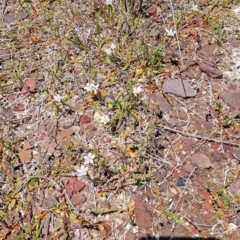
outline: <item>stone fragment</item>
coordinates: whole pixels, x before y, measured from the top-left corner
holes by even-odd
[[[235,149],[234,153],[239,159],[240,157],[240,148],[236,150]]]
[[[213,78],[218,78],[222,77],[223,73],[218,69],[216,64],[212,62],[208,61],[205,61],[201,63],[200,66],[201,71],[205,73],[209,76]]]
[[[86,201],[86,196],[80,192],[76,192],[78,193],[75,193],[72,195],[71,202],[75,208],[76,207],[78,206],[81,207]]]
[[[45,198],[42,203],[42,208],[46,209],[50,209],[58,205],[58,201],[54,196],[50,196],[46,198]]]
[[[216,44],[211,44],[213,45],[204,45],[201,49],[197,51],[197,55],[199,58],[206,59],[210,58],[219,48],[220,47]]]
[[[35,80],[31,78],[27,78],[23,83],[22,90],[21,89],[22,94],[23,94],[27,97],[31,95],[31,93],[33,93],[35,91],[36,87],[36,82]]]
[[[153,175],[160,184],[164,179],[163,173],[162,175],[158,170],[154,172]]]
[[[164,82],[163,87],[163,91],[166,93],[171,93],[177,96],[183,97],[184,98],[191,97],[195,97],[197,93],[191,86],[190,83],[184,80],[178,79],[174,79],[176,80],[168,80]]]
[[[105,115],[101,112],[97,111],[94,113],[94,120],[98,122],[100,122],[104,116]]]
[[[63,129],[57,133],[56,139],[59,140],[64,139],[68,137],[69,137],[75,133],[73,132],[75,132],[73,127],[69,127],[71,128]]]
[[[43,136],[45,137],[41,140],[40,144],[41,150],[42,152],[46,152],[48,150],[50,142],[51,142],[49,137],[47,136]]]
[[[28,13],[24,11],[20,13],[16,13],[14,10],[14,12],[10,12],[3,16],[4,21],[5,21],[9,24],[14,24],[20,20],[23,20],[27,18],[28,17]]]
[[[9,50],[0,50],[0,60],[3,61],[4,61],[10,58],[11,54]]]
[[[18,112],[22,112],[26,110],[25,107],[26,106],[22,103],[17,103],[13,105],[13,111]]]
[[[151,228],[152,226],[152,218],[146,207],[143,204],[140,198],[136,198],[134,201],[134,208],[135,220],[138,227],[143,230],[143,229],[147,230]]]
[[[240,92],[223,92],[220,96],[220,98],[222,98],[224,102],[230,106],[231,107],[235,109],[239,109],[240,107]]]
[[[32,148],[31,144],[28,142],[26,142],[23,147],[23,149],[28,150]]]
[[[89,116],[85,115],[81,115],[79,118],[80,123],[90,123],[91,122],[91,118]]]
[[[161,93],[156,93],[152,94],[149,94],[148,98],[149,100],[149,108],[150,110],[154,110],[156,113],[160,112],[160,110],[165,112],[169,112],[172,108],[168,101],[167,100]]]
[[[86,185],[75,177],[70,177],[68,182],[65,186],[67,193],[71,194],[82,191],[85,187]]]
[[[148,16],[152,16],[156,14],[157,12],[158,6],[154,4],[150,4],[146,10],[146,14],[147,12]]]
[[[30,161],[32,157],[32,153],[31,150],[27,150],[23,149],[24,150],[20,150],[18,154],[18,155],[20,159],[21,163],[26,163]]]
[[[238,179],[236,180],[229,185],[228,190],[233,196],[238,196],[236,197],[240,198],[240,179]]]
[[[200,168],[207,169],[211,167],[212,165],[209,158],[204,154],[200,153],[196,154],[193,154],[191,157],[193,164]]]

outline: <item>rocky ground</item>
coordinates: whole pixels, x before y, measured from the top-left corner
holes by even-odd
[[[1,3],[0,40],[0,185],[0,239],[109,239],[124,240],[163,239],[240,239],[240,204],[240,20],[240,3],[236,0],[207,1],[201,0],[195,3],[184,0],[172,2],[160,0],[144,1],[141,11],[137,5],[132,13],[116,1],[92,0],[27,1],[5,0]]]

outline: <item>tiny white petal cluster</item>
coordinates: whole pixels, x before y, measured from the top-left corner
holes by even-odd
[[[104,50],[107,55],[111,55],[112,53],[112,49],[108,48],[105,48]]]
[[[133,92],[134,96],[136,96],[144,91],[143,90],[140,86],[135,87],[133,88]]]
[[[93,161],[95,157],[95,155],[91,153],[89,153],[83,157],[84,159],[84,163],[85,164],[81,165],[81,167],[76,170],[77,174],[76,173],[77,177],[85,176],[87,175],[88,167],[87,165],[92,164],[95,162]]]
[[[103,115],[100,121],[101,123],[106,124],[110,122],[110,120],[109,116],[105,115],[104,117]]]
[[[125,228],[128,230],[132,228],[132,225],[129,223],[128,223]]]
[[[112,5],[112,0],[105,0],[105,4],[108,5]]]
[[[112,43],[111,42],[110,48],[113,50],[116,48],[116,44]]]
[[[133,233],[136,233],[134,234],[139,233],[139,229],[138,226],[134,226],[132,229]]]
[[[167,35],[173,37],[176,33],[174,30],[165,28]]]
[[[78,178],[79,177],[87,175],[88,167],[83,165],[82,164],[80,168],[76,170]]]
[[[111,55],[113,52],[113,51],[116,47],[117,46],[113,43],[112,42],[109,48],[104,48],[104,50],[107,55]]]
[[[91,153],[88,153],[87,155],[83,157],[85,161],[84,163],[85,165],[92,164],[93,164],[93,161],[95,157],[95,155]]]
[[[193,4],[191,10],[196,12],[199,11],[198,6],[195,4]]]
[[[228,226],[230,231],[235,230],[239,227],[233,223],[229,223],[229,225]]]
[[[96,94],[99,87],[99,84],[96,84],[96,85],[92,83],[87,83],[87,85],[83,88],[88,92],[94,92],[92,93]]]
[[[55,95],[53,99],[54,99],[54,101],[58,102],[62,102],[60,101],[64,98],[58,94],[56,95]]]

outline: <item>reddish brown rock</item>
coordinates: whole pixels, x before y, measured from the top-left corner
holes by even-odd
[[[23,149],[27,150],[32,148],[31,144],[28,142],[26,142],[23,147]]]
[[[73,194],[74,193],[82,191],[85,187],[86,185],[75,177],[70,177],[68,182],[65,186],[67,193]]]
[[[27,97],[31,95],[31,93],[33,93],[35,91],[36,87],[36,82],[35,80],[31,78],[27,78],[27,80],[26,78],[23,84],[22,89],[21,91],[23,95]]]
[[[215,51],[216,51],[220,48],[219,47],[217,44],[214,44],[210,45],[204,45],[201,49],[197,51],[197,55],[198,57],[203,59],[207,59],[213,55]]]
[[[28,17],[28,13],[24,11],[20,13],[16,13],[14,10],[14,12],[10,12],[3,16],[5,17],[3,17],[4,21],[5,21],[9,24],[14,24],[20,20],[26,19]]]
[[[69,127],[71,128],[63,129],[57,133],[56,139],[59,140],[64,139],[74,134],[74,132],[75,132],[73,127]]]
[[[229,186],[228,191],[234,196],[238,196],[236,197],[240,198],[240,179],[235,180],[237,181],[232,182]]]
[[[216,64],[212,62],[208,61],[205,61],[201,63],[200,66],[201,71],[206,73],[209,76],[213,78],[217,78],[222,77],[223,73],[218,69]]]
[[[212,164],[211,164],[210,160],[205,154],[199,153],[197,154],[193,154],[191,157],[193,164],[200,168],[204,168],[205,169],[210,168]]]
[[[161,183],[164,179],[164,175],[162,174],[161,174],[158,170],[154,172],[153,175],[156,179],[157,181]]]
[[[23,149],[24,150],[20,150],[18,154],[18,155],[20,159],[21,163],[26,163],[30,161],[32,157],[32,153],[31,150],[27,150]]]
[[[20,112],[21,112],[25,111],[25,105],[22,103],[16,103],[18,104],[14,104],[13,107],[13,111]]]
[[[147,12],[148,16],[152,16],[156,14],[157,12],[157,5],[153,4],[150,4],[148,8],[146,10],[146,14]]]
[[[195,167],[193,164],[185,164],[183,168],[184,171],[188,173],[190,173],[194,171]]]
[[[231,107],[237,109],[239,109],[240,107],[240,92],[223,92],[220,96],[223,100],[226,103]]]
[[[50,142],[51,142],[49,137],[48,136],[44,136],[40,143],[41,151],[46,152],[49,146]]]
[[[85,115],[81,115],[79,118],[80,123],[87,123],[91,122],[91,118],[89,116]]]
[[[76,193],[75,193],[72,195],[71,202],[72,203],[74,207],[81,206],[86,202],[86,197],[83,193],[79,192],[78,192]]]
[[[9,50],[0,50],[0,58],[3,62],[4,61],[10,58],[11,54]]]
[[[149,109],[155,111],[156,113],[160,112],[160,110],[162,111],[169,112],[172,108],[168,101],[167,100],[161,93],[156,93],[152,94],[148,94],[149,96],[148,95],[149,101]]]
[[[46,209],[50,209],[58,205],[58,200],[53,196],[49,196],[51,197],[48,197],[44,199],[42,204],[42,208]]]
[[[191,97],[195,97],[197,93],[193,88],[192,88],[190,83],[184,80],[178,79],[174,79],[176,80],[168,80],[164,82],[163,87],[163,91],[166,93],[171,93],[177,96],[183,97],[184,98]]]
[[[143,204],[140,198],[136,198],[134,201],[134,208],[135,220],[137,225],[140,229],[144,229],[147,230],[151,228],[152,228],[152,218],[149,212],[145,206]]]

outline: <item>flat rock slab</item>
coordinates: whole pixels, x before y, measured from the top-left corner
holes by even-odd
[[[228,191],[233,195],[238,196],[236,197],[240,198],[240,179],[235,180],[237,181],[232,182],[229,186]]]
[[[203,61],[200,65],[200,67],[201,71],[205,73],[209,76],[213,78],[218,78],[222,77],[223,73],[218,69],[216,64],[210,61]]]
[[[169,112],[172,108],[168,101],[167,100],[161,93],[155,93],[150,95],[148,95],[149,103],[149,108],[152,109],[153,109],[157,107],[159,111]]]
[[[226,103],[231,107],[236,109],[240,108],[240,92],[225,92],[220,95],[220,96],[223,100]]]
[[[31,150],[27,150],[23,149],[24,150],[20,150],[18,154],[18,155],[20,159],[21,163],[26,163],[31,161],[32,157],[32,152]]]
[[[11,52],[8,50],[3,50],[5,49],[1,50],[0,51],[0,59],[3,61],[9,59],[11,55]]]
[[[50,209],[53,208],[53,207],[58,205],[59,203],[56,197],[52,196],[45,198],[42,203],[42,208],[46,209]]]
[[[219,51],[219,46],[217,44],[214,44],[210,45],[204,45],[201,49],[197,51],[197,56],[200,58],[204,59],[208,59],[214,55],[214,54],[218,49]]]
[[[67,192],[67,193],[71,194],[75,193],[80,192],[84,189],[86,185],[75,177],[70,177],[67,183],[66,185],[65,183],[65,188]]]
[[[194,154],[191,156],[192,162],[193,164],[200,168],[207,169],[211,167],[212,165],[210,160],[206,155],[201,153],[196,153],[198,154]]]
[[[140,198],[136,198],[134,201],[134,208],[135,220],[137,225],[141,230],[143,229],[147,230],[151,228],[152,226],[152,218],[148,210],[143,204]]]
[[[18,13],[14,11],[15,12],[10,12],[5,15],[4,15],[3,19],[9,24],[14,24],[19,21],[22,20],[26,19],[29,16],[27,12],[24,11],[18,14]]]
[[[188,82],[180,79],[176,79],[174,80],[168,80],[163,83],[163,91],[166,93],[171,93],[177,96],[183,97],[184,98],[191,97],[195,97],[197,93],[196,92],[191,86],[192,85]]]

